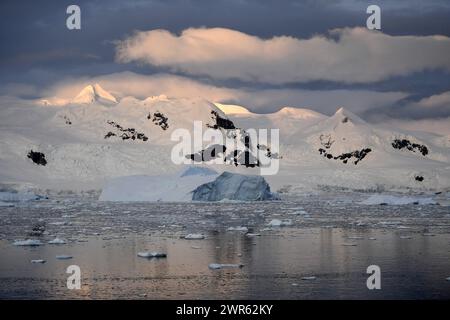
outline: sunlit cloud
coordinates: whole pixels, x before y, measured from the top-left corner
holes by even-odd
[[[281,36],[265,39],[234,30],[219,28],[190,28],[177,35],[165,30],[140,31],[125,40],[118,42],[116,49],[116,60],[123,63],[135,62],[168,68],[172,71],[199,76],[206,76],[216,79],[236,79],[251,82],[278,84],[324,80],[348,83],[369,83],[384,80],[394,76],[403,76],[422,71],[440,69],[450,71],[450,38],[445,36],[393,36],[364,28],[346,28],[333,30],[327,35],[318,35],[308,39],[302,39],[286,36]]]

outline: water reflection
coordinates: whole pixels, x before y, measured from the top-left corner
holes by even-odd
[[[289,228],[264,232],[261,237],[248,237],[238,232],[209,232],[205,240],[184,240],[173,234],[145,235],[130,235],[121,239],[102,240],[98,237],[90,237],[88,242],[75,242],[62,246],[45,246],[34,248],[19,248],[6,241],[0,242],[0,298],[133,298],[162,299],[173,298],[202,299],[331,299],[342,298],[365,299],[450,298],[450,284],[445,281],[450,269],[449,234],[439,234],[433,237],[413,234],[411,239],[402,239],[396,230],[387,230],[327,228]],[[366,267],[372,264],[380,265],[382,272],[382,291],[369,291],[366,287]],[[82,271],[82,291],[73,291],[66,289],[66,267],[71,264],[79,265]],[[137,251],[151,250],[167,252],[167,259],[145,259],[137,257]],[[211,263],[241,263],[245,266],[240,269],[211,270],[207,267]],[[70,260],[56,260],[55,255],[68,254],[74,257]],[[30,259],[46,259],[46,263],[41,265],[31,264]],[[316,276],[316,280],[301,280],[306,276]],[[357,246],[343,246],[351,241]]]

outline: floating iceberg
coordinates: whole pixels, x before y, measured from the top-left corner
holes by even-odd
[[[398,196],[388,195],[373,195],[361,202],[361,204],[368,205],[401,205],[416,204],[425,205],[436,204],[436,201],[429,197],[426,198],[422,197]]]
[[[197,201],[220,201],[225,200],[252,201],[275,200],[279,199],[277,195],[271,192],[268,184],[262,176],[255,176],[236,174],[228,172],[224,172],[219,176],[215,180],[201,185],[193,191],[192,200]]]
[[[203,184],[214,180],[217,176],[217,172],[207,168],[199,167],[189,167],[180,173],[171,175],[163,175],[147,176],[143,175],[131,176],[127,176],[115,178],[109,181],[103,189],[99,198],[100,201],[121,201],[125,202],[140,201],[147,201],[151,202],[162,201],[183,202],[192,200],[192,190]]]
[[[9,202],[20,202],[38,200],[45,198],[45,197],[38,195],[35,194],[31,192],[25,192],[5,191],[0,191],[0,201]]]
[[[6,202],[0,201],[0,207],[14,207],[14,204]]]

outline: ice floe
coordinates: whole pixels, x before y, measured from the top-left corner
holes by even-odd
[[[273,227],[277,227],[288,226],[292,225],[292,220],[290,219],[281,220],[277,219],[272,219],[268,224],[268,226]]]
[[[58,244],[56,245],[66,244],[66,241],[62,239],[58,238],[56,238],[47,242],[49,243],[47,244]]]
[[[248,228],[244,226],[240,226],[236,227],[231,227],[227,228],[227,231],[233,231],[248,232]]]
[[[32,262],[30,263],[45,263],[46,261],[47,260],[39,259],[35,259],[30,261]]]
[[[224,264],[216,263],[212,263],[207,266],[211,269],[216,269],[233,268],[242,268],[243,266],[243,264]]]
[[[189,240],[201,240],[205,238],[206,237],[202,234],[188,234],[183,237],[183,238]]]
[[[13,245],[18,246],[39,246],[44,244],[39,240],[29,239],[27,240],[18,240],[13,243]]]

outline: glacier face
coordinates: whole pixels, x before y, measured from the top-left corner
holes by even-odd
[[[254,176],[230,173],[225,171],[218,177],[214,181],[203,184],[194,190],[192,196],[192,200],[197,201],[216,201],[227,200],[250,201],[277,200],[278,196],[270,191],[270,187],[264,178],[260,176]]]

